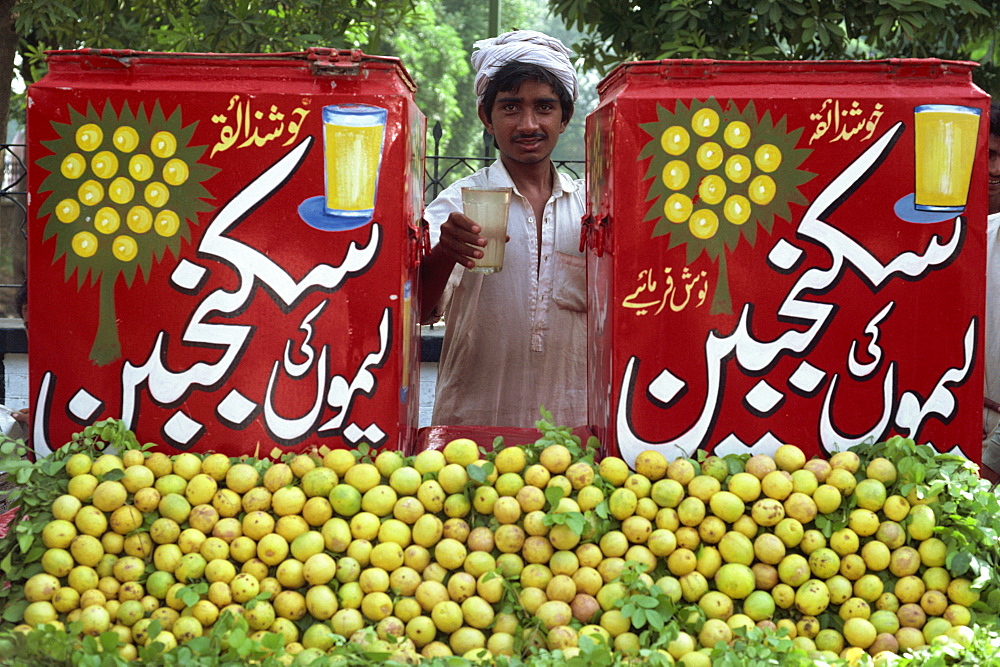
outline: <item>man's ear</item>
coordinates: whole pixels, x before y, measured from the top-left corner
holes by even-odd
[[[481,121],[484,125],[488,133],[491,135],[493,134],[493,126],[486,114],[483,105],[480,103],[477,107],[478,114]]]

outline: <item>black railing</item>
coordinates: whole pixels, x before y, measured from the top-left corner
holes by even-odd
[[[459,178],[466,176],[492,163],[496,159],[493,155],[492,136],[484,131],[482,157],[464,156],[448,156],[439,154],[443,130],[439,120],[430,132],[433,139],[433,155],[427,154],[425,161],[425,202],[430,203],[446,187]],[[569,173],[576,178],[582,178],[585,162],[581,160],[554,160],[556,168]]]
[[[7,229],[0,230],[0,238],[4,238],[11,234],[19,234],[23,240],[27,238],[27,218],[26,205],[27,185],[26,180],[25,145],[21,143],[0,144],[0,154],[2,154],[3,174],[0,183],[0,202],[3,206],[3,216],[0,221]],[[0,267],[0,278],[0,288],[19,288],[21,283],[11,283],[11,276],[7,270],[11,267]],[[0,248],[0,260],[13,263],[19,260],[6,256],[10,249]],[[19,258],[22,268],[24,258]],[[13,219],[6,219],[9,214]]]

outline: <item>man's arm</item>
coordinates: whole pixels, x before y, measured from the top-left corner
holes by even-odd
[[[446,222],[442,224],[439,242],[421,262],[420,269],[420,289],[419,294],[421,323],[427,323],[433,319],[433,313],[443,293],[456,262],[468,268],[474,267],[474,260],[483,257],[483,251],[472,246],[486,247],[486,239],[479,236],[480,226],[459,212],[451,212]]]

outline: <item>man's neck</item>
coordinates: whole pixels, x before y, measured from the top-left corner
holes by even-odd
[[[553,168],[551,159],[547,158],[537,163],[527,164],[510,160],[505,156],[501,155],[501,159],[508,174],[519,192],[530,199],[534,195],[544,195],[546,200],[551,193],[553,186]]]

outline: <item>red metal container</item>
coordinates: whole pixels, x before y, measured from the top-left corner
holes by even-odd
[[[107,417],[122,417],[141,439],[171,450],[218,451],[231,455],[275,455],[312,446],[408,448],[415,437],[419,347],[414,285],[420,252],[425,119],[414,103],[415,84],[397,59],[324,48],[301,53],[262,55],[175,54],[93,50],[50,53],[48,75],[29,89],[29,193],[30,370],[36,450],[59,446],[84,424]]]
[[[582,240],[588,244],[590,424],[609,451],[631,461],[644,449],[657,449],[670,458],[703,450],[716,453],[770,453],[783,443],[795,443],[810,454],[827,455],[860,442],[900,434],[979,460],[983,374],[982,359],[987,181],[988,97],[971,83],[971,63],[913,60],[861,62],[730,62],[686,61],[635,62],[618,67],[600,85],[600,106],[587,118],[589,209]]]

